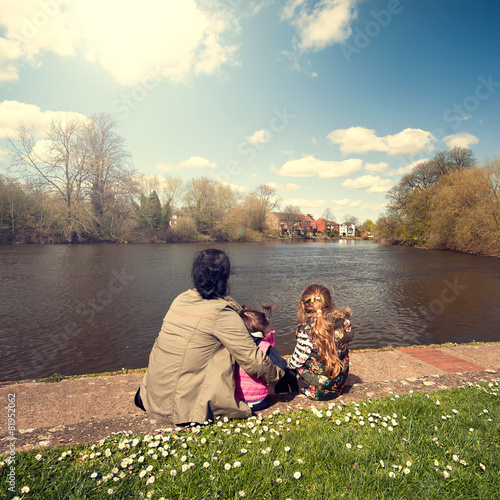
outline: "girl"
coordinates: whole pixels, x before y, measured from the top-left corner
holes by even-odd
[[[309,398],[315,400],[328,400],[333,399],[340,395],[348,374],[349,369],[348,344],[353,338],[349,319],[351,315],[350,309],[337,309],[329,290],[324,285],[312,284],[305,289],[300,300],[297,314],[300,324],[296,330],[297,343],[293,355],[287,360],[287,367],[296,370],[296,374],[299,390]]]
[[[285,370],[286,366],[286,362],[279,354],[275,347],[274,330],[266,334],[270,322],[271,306],[263,306],[261,311],[251,310],[244,305],[239,313],[250,333],[254,341],[264,353],[266,353],[275,365]],[[268,407],[270,403],[269,392],[269,388],[265,381],[254,376],[247,374],[242,368],[238,366],[235,371],[235,393],[238,399],[243,401],[254,411],[262,410]]]

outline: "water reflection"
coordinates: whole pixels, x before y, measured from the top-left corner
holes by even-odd
[[[190,267],[195,252],[211,245],[206,244],[154,245],[101,245],[23,246],[0,246],[0,336],[3,348],[3,359],[0,380],[43,377],[53,373],[74,374],[146,366],[148,354],[172,299],[190,286]],[[233,298],[254,308],[266,304],[276,304],[271,326],[277,331],[277,348],[284,353],[292,352],[295,342],[296,311],[298,300],[305,286],[316,281],[333,286],[338,306],[351,306],[356,337],[351,347],[359,348],[452,342],[500,340],[500,260],[453,253],[384,246],[371,242],[342,240],[338,242],[216,244],[230,255],[234,267],[230,282]]]

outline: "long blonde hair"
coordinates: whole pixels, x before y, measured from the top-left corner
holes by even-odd
[[[303,324],[311,319],[311,331],[313,339],[318,349],[324,369],[325,375],[331,378],[335,378],[339,374],[343,367],[343,363],[339,358],[334,335],[335,321],[339,319],[345,319],[351,317],[351,311],[349,308],[337,309],[331,293],[327,287],[317,284],[312,284],[305,289],[300,299],[297,314],[299,322]]]

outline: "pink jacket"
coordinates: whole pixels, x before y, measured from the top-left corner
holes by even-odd
[[[266,382],[256,377],[251,376],[245,372],[239,365],[235,371],[235,393],[237,398],[243,401],[258,401],[264,399],[269,393],[269,389]],[[274,336],[275,330],[273,330],[266,335],[260,342],[258,346],[265,354],[270,346],[274,346],[275,342]]]

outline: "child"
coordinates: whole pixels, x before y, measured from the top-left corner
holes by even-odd
[[[296,330],[297,343],[293,355],[287,360],[287,367],[296,370],[296,374],[299,390],[309,398],[315,400],[331,400],[340,395],[349,371],[348,343],[353,339],[353,335],[349,319],[351,315],[350,309],[337,309],[329,290],[322,285],[312,284],[305,289],[300,300],[297,314],[300,324]]]
[[[275,347],[274,330],[266,334],[270,321],[269,317],[271,312],[271,306],[263,306],[262,311],[251,310],[244,305],[239,313],[255,342],[263,352],[267,353],[274,364],[285,370],[286,368],[286,362],[279,354]],[[269,394],[269,389],[265,381],[248,374],[239,366],[235,372],[235,393],[238,398],[243,401],[254,411],[262,410],[268,407],[270,403]]]

